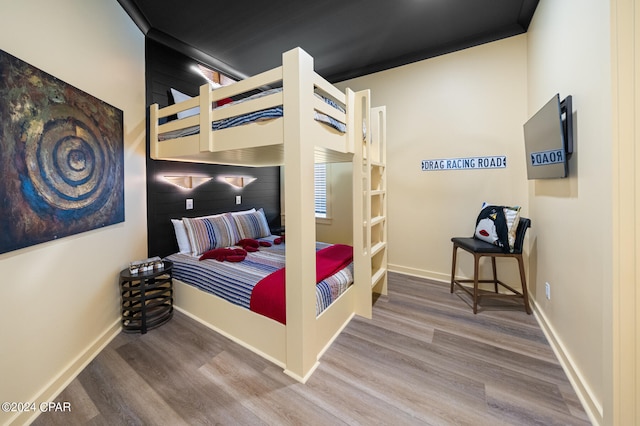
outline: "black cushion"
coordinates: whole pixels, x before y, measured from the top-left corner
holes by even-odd
[[[455,237],[451,239],[452,242],[462,248],[472,252],[485,253],[504,253],[502,248],[484,241],[471,237]]]
[[[500,247],[473,237],[455,237],[450,240],[458,246],[469,251],[479,253],[505,253],[505,251]],[[531,226],[531,220],[528,218],[520,217],[519,220],[514,247],[513,254],[521,254],[523,246],[524,238],[528,228]]]

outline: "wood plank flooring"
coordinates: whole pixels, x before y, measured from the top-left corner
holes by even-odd
[[[373,321],[355,317],[323,357],[319,367],[306,384],[298,383],[284,374],[280,368],[177,312],[170,322],[144,335],[119,334],[55,400],[71,403],[71,413],[43,413],[35,420],[34,425],[117,424],[180,425],[209,424],[236,425],[589,425],[588,418],[533,316],[526,315],[523,310],[492,310],[485,307],[475,316],[461,295],[450,294],[448,285],[397,274],[389,274],[389,296],[381,296],[375,303]]]

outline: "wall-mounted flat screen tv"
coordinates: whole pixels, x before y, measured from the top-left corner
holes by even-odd
[[[568,176],[568,161],[573,151],[572,101],[570,95],[561,101],[559,94],[556,94],[533,116],[524,124],[524,132],[527,172],[528,179],[541,179],[564,178]]]

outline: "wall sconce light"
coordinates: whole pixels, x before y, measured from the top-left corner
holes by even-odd
[[[223,176],[220,180],[228,184],[237,188],[243,188],[251,183],[257,179],[252,177],[242,176]]]
[[[170,183],[184,189],[193,189],[211,180],[213,177],[199,176],[194,176],[185,175],[181,176],[163,176],[164,179]]]

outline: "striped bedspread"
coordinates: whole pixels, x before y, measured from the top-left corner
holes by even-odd
[[[212,131],[220,130],[260,121],[281,117],[283,116],[283,106],[277,106],[275,107],[212,122]],[[187,136],[199,133],[199,126],[194,126],[187,128],[159,134],[158,138],[160,141]],[[314,111],[314,119],[327,125],[337,130],[342,133],[346,133],[346,125],[343,123],[325,114]],[[282,90],[280,88],[268,90],[252,96],[227,104],[218,108],[223,108],[250,100],[265,96]],[[330,99],[317,94],[316,96],[335,108],[343,112],[346,110]]]
[[[267,247],[260,247],[259,251],[248,253],[246,259],[241,262],[221,262],[211,259],[199,261],[197,257],[186,254],[172,254],[165,259],[174,262],[173,271],[174,278],[199,289],[213,294],[239,306],[249,309],[252,289],[263,278],[275,271],[285,266],[284,244]],[[353,281],[353,263],[348,267],[331,276],[316,285],[316,315],[318,315],[343,293]],[[318,250],[329,245],[318,242],[315,249]],[[271,236],[260,240],[272,241],[275,237]]]

